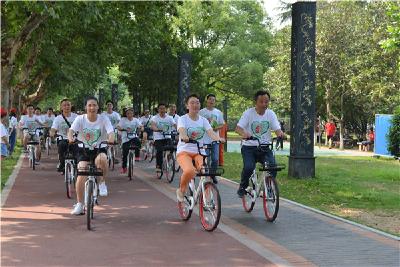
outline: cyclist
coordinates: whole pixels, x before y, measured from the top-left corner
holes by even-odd
[[[127,172],[127,157],[129,152],[129,148],[132,143],[138,148],[135,151],[135,160],[139,160],[140,148],[140,141],[137,134],[138,130],[143,128],[139,120],[134,117],[134,112],[133,108],[127,108],[124,116],[118,124],[117,127],[118,130],[127,130],[122,132],[121,131],[122,141],[122,167],[121,172],[122,174]],[[131,135],[134,136],[132,139]]]
[[[151,123],[152,115],[151,117],[150,112],[147,108],[144,112],[144,114],[140,119],[140,121],[143,127],[144,127],[143,138],[143,142],[150,138],[152,138],[153,134],[153,132],[151,128]]]
[[[223,126],[225,122],[224,121],[222,112],[215,107],[216,98],[214,94],[208,94],[206,97],[206,107],[200,110],[199,115],[203,116],[208,120],[213,129],[215,134],[219,136],[219,131]],[[210,150],[211,156],[211,168],[217,168],[219,164],[219,144],[215,143],[217,144],[212,145]],[[204,138],[204,144],[211,145],[212,140],[207,134]],[[215,177],[211,177],[216,184],[217,181]]]
[[[178,121],[180,117],[176,112],[176,105],[174,104],[170,104],[169,107],[169,111],[168,115],[172,117],[174,119],[176,126],[178,123]]]
[[[110,100],[109,99],[106,103],[107,110],[104,112],[102,113],[108,117],[115,132],[115,130],[117,125],[121,118],[120,114],[117,112],[113,111],[113,102]],[[118,135],[116,131],[115,134],[114,140],[117,141]],[[115,158],[115,163],[117,164],[120,162],[116,159]],[[112,149],[114,149],[113,146]]]
[[[156,152],[156,171],[161,171],[163,160],[163,149],[162,151],[163,146],[171,145],[171,135],[163,135],[166,133],[171,133],[172,129],[176,126],[174,119],[170,116],[166,114],[166,105],[163,103],[158,103],[158,114],[154,116],[151,120],[151,126],[154,133],[153,135],[154,137]]]
[[[34,106],[30,104],[28,105],[27,106],[27,115],[23,115],[19,123],[19,127],[22,129],[23,128],[28,128],[28,130],[24,130],[23,135],[23,145],[26,152],[27,144],[27,143],[30,139],[29,131],[30,132],[35,132],[34,140],[39,142],[39,133],[36,129],[45,125],[42,122],[41,118],[34,114]],[[40,145],[36,145],[36,150],[35,148],[36,154],[36,162],[35,160],[36,165],[39,165],[40,163],[41,152]]]
[[[71,104],[70,100],[65,98],[66,99],[61,100],[60,104],[62,113],[55,118],[53,124],[52,123],[50,134],[53,138],[56,132],[64,138],[58,138],[57,142],[59,158],[59,164],[56,171],[64,172],[65,162],[65,154],[68,149],[68,131],[77,116],[77,114],[71,112]],[[70,146],[70,150],[71,149],[75,150],[74,146]]]
[[[105,183],[105,179],[108,169],[106,151],[106,147],[101,147],[98,149],[99,144],[103,141],[108,141],[110,143],[114,143],[114,131],[110,121],[105,115],[99,115],[98,112],[99,107],[97,98],[93,97],[88,97],[85,104],[86,108],[86,114],[77,116],[68,132],[68,137],[69,143],[74,143],[74,134],[78,133],[77,139],[83,142],[86,150],[86,154],[82,144],[78,144],[77,152],[78,170],[86,167],[91,156],[95,156],[95,165],[102,170],[103,174],[100,178],[99,187],[99,192],[100,196],[107,196],[108,194],[107,187]],[[78,215],[83,214],[84,185],[87,177],[79,176],[78,175],[76,185],[77,203],[71,213],[71,214]]]
[[[189,138],[198,141],[202,147],[205,134],[207,134],[215,141],[225,142],[225,140],[216,135],[207,119],[199,115],[200,105],[200,98],[195,94],[187,96],[185,103],[189,112],[179,118],[178,124],[179,140],[177,148],[177,161],[181,167],[183,172],[180,182],[180,188],[178,188],[176,192],[178,201],[182,202],[186,190],[188,185],[191,180],[201,168],[203,163],[203,157],[199,154],[198,149],[196,144],[188,143]],[[195,166],[193,166],[192,160],[195,160]]]
[[[49,135],[50,134],[49,131],[51,129],[53,122],[55,118],[55,117],[54,113],[53,108],[49,107],[47,110],[46,114],[42,115],[42,120],[46,125],[46,127],[44,129],[44,137],[45,141],[46,139]]]
[[[255,92],[254,99],[255,107],[247,109],[242,115],[236,127],[236,132],[244,139],[251,137],[259,138],[261,144],[271,144],[272,140],[271,131],[274,131],[277,136],[283,138],[284,134],[280,128],[280,124],[275,113],[268,108],[270,100],[270,96],[269,92],[262,90]],[[243,166],[240,185],[237,193],[240,198],[243,197],[249,184],[249,179],[255,167],[256,161],[263,163],[267,162],[272,165],[276,163],[272,152],[269,148],[266,152],[259,151],[257,148],[258,144],[259,144],[257,140],[244,140],[242,144],[241,152],[243,160]],[[276,177],[276,171],[271,171],[272,177]]]

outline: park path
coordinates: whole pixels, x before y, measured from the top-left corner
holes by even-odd
[[[223,203],[222,220],[217,230],[212,233],[204,232],[196,214],[187,223],[179,220],[174,193],[179,179],[175,179],[171,185],[155,178],[153,164],[141,162],[137,163],[135,181],[130,181],[116,171],[110,173],[108,184],[110,196],[100,199],[100,206],[95,208],[94,231],[87,231],[85,227],[85,217],[69,215],[73,202],[64,196],[63,177],[55,172],[56,156],[53,152],[50,157],[44,157],[38,169],[34,172],[28,168],[26,158],[23,162],[11,191],[2,209],[1,216],[1,266],[180,266],[377,266],[399,266],[399,244],[398,240],[325,216],[285,201],[281,201],[281,208],[276,223],[269,223],[265,221],[260,200],[256,205],[255,210],[250,214],[245,213],[241,206],[241,201],[235,197],[236,184],[225,180],[220,180],[219,187]]]

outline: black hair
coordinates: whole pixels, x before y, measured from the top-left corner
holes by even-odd
[[[207,94],[206,99],[207,100],[211,97],[212,97],[216,98],[215,94],[209,93],[211,94]]]
[[[114,104],[111,100],[107,100],[106,105],[109,103],[113,104],[114,106]]]
[[[26,108],[31,107],[35,108],[34,107],[34,105],[32,104],[28,104]]]
[[[64,102],[66,101],[71,102],[68,98],[65,98],[60,101],[60,105]]]
[[[37,110],[41,111],[41,108],[40,107],[36,107],[35,110],[36,111]]]
[[[54,112],[53,108],[49,107],[47,110],[48,112],[50,110]]]
[[[95,100],[97,103],[98,105],[98,99],[97,98],[93,96],[88,96],[90,97],[87,97],[85,101],[85,104],[86,106],[89,100]]]
[[[257,101],[258,97],[264,95],[268,95],[269,100],[270,98],[270,93],[268,91],[262,90],[260,90],[256,92],[254,96],[254,101]]]
[[[185,100],[185,103],[188,104],[189,99],[193,97],[198,99],[199,100],[200,100],[199,96],[196,94],[192,94],[188,96],[187,96]]]
[[[165,103],[159,103],[157,107],[158,108],[161,106],[167,107]]]

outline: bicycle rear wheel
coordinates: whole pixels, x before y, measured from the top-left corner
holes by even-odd
[[[168,182],[171,183],[173,181],[175,173],[175,163],[172,152],[171,154],[170,152],[167,157],[166,167],[166,171],[165,175]]]
[[[199,214],[202,226],[207,231],[212,231],[218,226],[221,214],[221,201],[219,191],[217,187],[212,182],[208,182],[204,184],[204,192],[200,195],[199,204]],[[204,200],[203,198],[204,195]]]
[[[265,177],[263,197],[263,205],[264,211],[267,221],[272,222],[275,220],[278,214],[279,208],[279,192],[278,185],[275,178],[271,176],[266,176],[268,177]]]
[[[253,210],[255,203],[255,196],[256,192],[255,190],[255,186],[252,179],[250,177],[249,182],[249,186],[247,187],[245,195],[242,198],[242,204],[245,211],[249,213]]]
[[[185,194],[183,202],[178,202],[178,210],[182,220],[186,221],[190,219],[192,212],[191,205],[191,201],[193,198],[193,192],[189,187]]]
[[[70,163],[67,163],[65,167],[65,174],[64,172],[65,177],[65,181],[66,189],[67,198],[71,199],[72,197],[72,193],[74,185],[72,179],[73,174],[72,173],[72,167]]]
[[[93,189],[94,185],[92,181],[88,181],[87,185],[87,189],[85,197],[86,197],[85,201],[86,207],[85,206],[86,210],[87,230],[91,230],[91,221],[93,217],[93,204],[94,206],[93,199]]]

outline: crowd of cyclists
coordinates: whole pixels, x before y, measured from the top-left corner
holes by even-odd
[[[135,160],[140,161],[140,152],[147,142],[153,142],[156,150],[156,162],[155,171],[160,173],[163,163],[163,147],[176,143],[176,160],[182,170],[179,187],[176,191],[177,202],[182,202],[190,181],[201,169],[204,161],[195,142],[201,145],[206,144],[210,145],[211,168],[217,168],[219,159],[219,143],[225,142],[224,138],[219,135],[219,131],[225,123],[222,112],[215,107],[217,97],[213,94],[208,94],[205,99],[205,107],[201,110],[201,100],[195,93],[187,97],[185,101],[187,113],[178,115],[174,104],[169,105],[162,103],[157,104],[157,113],[152,115],[148,109],[140,116],[130,107],[124,108],[120,115],[115,109],[112,101],[106,101],[106,110],[101,113],[98,100],[94,97],[87,97],[85,104],[85,111],[78,115],[72,111],[72,102],[68,99],[61,100],[59,113],[56,117],[53,109],[49,107],[43,115],[40,108],[30,105],[26,106],[26,114],[17,122],[15,116],[10,116],[9,122],[3,122],[4,113],[2,109],[2,156],[4,144],[10,152],[10,144],[5,141],[3,132],[4,124],[8,124],[10,132],[17,128],[21,129],[23,146],[26,151],[28,142],[32,139],[32,131],[38,142],[36,146],[36,164],[40,164],[43,141],[50,137],[53,144],[57,145],[59,162],[56,168],[58,172],[64,172],[66,151],[71,152],[75,157],[78,169],[83,169],[89,164],[89,158],[93,157],[97,168],[102,169],[102,175],[99,179],[99,196],[108,196],[107,177],[109,170],[107,147],[112,146],[121,149],[121,165],[120,174],[125,174],[127,170],[127,162],[128,150],[131,145],[135,146]],[[243,197],[249,184],[249,179],[255,166],[256,162],[275,162],[271,151],[261,151],[256,149],[259,144],[272,143],[271,131],[279,137],[283,137],[284,133],[280,130],[280,124],[274,112],[268,108],[271,95],[266,91],[257,91],[254,96],[254,106],[246,110],[237,124],[236,131],[243,139],[241,151],[243,159],[243,167],[240,185],[237,192],[239,197]],[[76,178],[76,203],[70,213],[76,215],[84,214],[84,188],[86,177],[81,175]],[[217,178],[212,176],[213,183],[218,183]],[[257,138],[259,142],[250,138]]]

